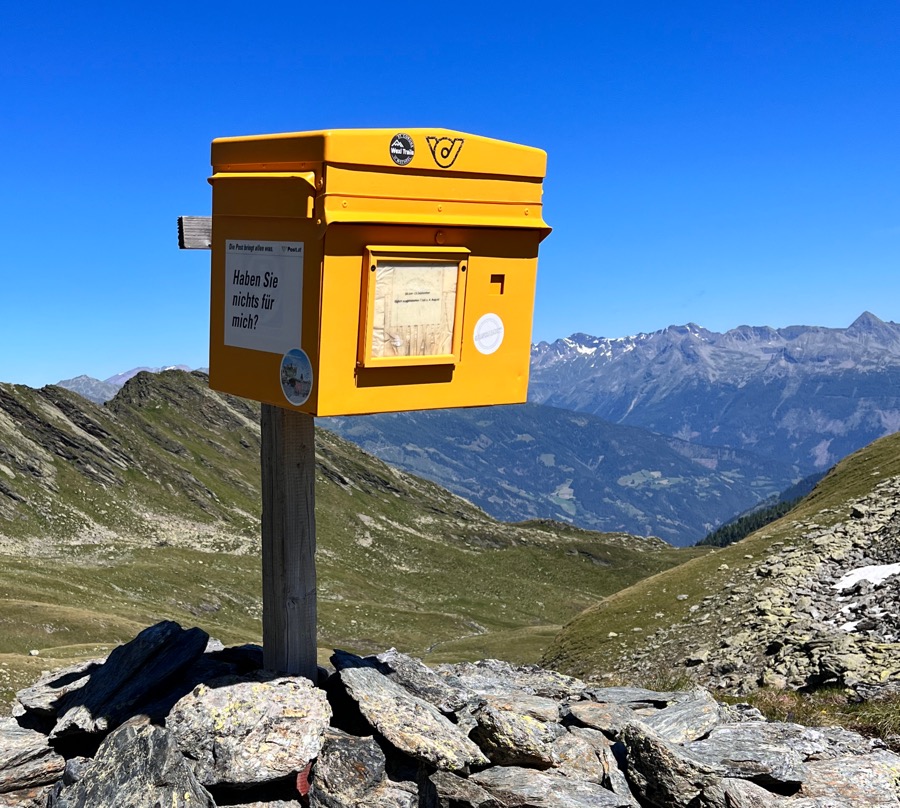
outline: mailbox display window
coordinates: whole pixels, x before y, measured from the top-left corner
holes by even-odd
[[[467,254],[430,254],[424,250],[396,254],[369,248],[366,276],[366,307],[361,345],[361,363],[365,366],[395,366],[413,364],[453,363],[458,361]]]

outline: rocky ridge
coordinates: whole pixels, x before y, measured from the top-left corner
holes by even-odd
[[[225,648],[198,630],[161,622],[105,658],[48,675],[17,695],[14,716],[0,723],[0,808],[136,808],[140,806],[282,808],[634,808],[641,806],[707,808],[815,808],[900,805],[900,758],[879,742],[839,728],[813,728],[767,721],[752,707],[719,705],[703,688],[677,693],[626,687],[602,687],[534,666],[515,666],[495,660],[440,666],[434,670],[394,649],[368,658],[335,651],[332,671],[320,670],[320,683],[260,670],[261,650],[256,646]]]
[[[848,688],[867,695],[900,688],[900,505],[900,476],[878,484],[871,493],[849,504],[849,517],[827,528],[810,521],[798,524],[791,540],[775,543],[767,557],[752,560],[746,569],[726,580],[722,592],[691,606],[691,619],[698,626],[713,619],[724,607],[743,616],[736,630],[724,626],[718,644],[695,645],[683,659],[684,667],[709,686],[743,693],[760,686],[811,690],[828,684]],[[684,625],[674,625],[650,634],[645,647],[631,655],[632,670],[639,670],[658,650],[684,642]]]

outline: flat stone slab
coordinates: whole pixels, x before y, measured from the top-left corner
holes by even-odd
[[[834,800],[836,804],[877,808],[900,805],[900,795],[898,787],[900,780],[900,756],[885,750],[879,750],[871,754],[809,762],[802,766],[802,785],[797,797]]]
[[[434,670],[442,676],[446,676],[478,694],[495,693],[500,694],[518,692],[560,700],[565,699],[580,699],[586,688],[585,683],[578,679],[536,666],[514,666],[507,662],[491,659],[470,663],[437,666]]]
[[[441,807],[448,806],[463,808],[506,808],[490,794],[470,779],[463,778],[445,771],[439,771],[431,775],[429,779],[435,791],[434,796]]]
[[[699,688],[691,692],[689,698],[677,701],[653,714],[642,717],[643,721],[668,741],[681,744],[701,738],[709,733],[721,720],[720,707],[707,690]]]
[[[265,782],[295,774],[318,755],[332,714],[326,695],[303,677],[281,677],[269,672],[261,671],[246,677],[227,677],[197,687],[174,706],[166,724],[181,751],[192,760],[195,773],[204,785],[230,784],[245,785]]]
[[[419,698],[430,703],[445,713],[452,713],[462,708],[472,699],[475,694],[456,684],[448,677],[440,676],[419,660],[391,648],[375,656],[362,657],[343,651],[335,651],[330,659],[336,670],[358,667],[372,667]]]
[[[0,793],[30,788],[51,783],[61,775],[65,767],[65,760],[50,747],[46,736],[33,730],[21,727],[14,718],[0,718]]]
[[[599,785],[547,774],[528,768],[497,766],[472,775],[469,779],[496,797],[508,808],[631,808],[633,802],[627,801]]]
[[[445,713],[453,712],[460,709],[470,701],[474,694],[462,687],[454,684],[436,673],[419,660],[392,649],[374,656],[378,663],[378,669],[393,681],[402,686],[416,696],[432,704]]]
[[[662,708],[675,701],[681,694],[670,691],[660,692],[642,688],[630,687],[608,687],[604,688],[592,688],[585,693],[585,697],[596,702],[628,705],[635,709],[639,707],[651,707]]]
[[[92,672],[88,681],[84,686],[67,694],[62,701],[58,720],[51,734],[51,739],[72,733],[104,733],[140,713],[139,706],[154,699],[166,685],[189,667],[204,652],[209,639],[208,634],[199,628],[185,629],[171,621],[164,621],[141,631],[132,641],[114,649],[101,666]]]
[[[62,669],[45,673],[32,685],[19,691],[16,695],[16,700],[25,711],[32,712],[45,717],[55,716],[61,700],[69,693],[86,685],[91,674],[103,664],[104,659],[100,658],[80,662]]]
[[[615,703],[602,703],[583,701],[574,703],[569,706],[570,715],[583,725],[592,729],[600,731],[612,737],[617,737],[625,725],[640,718],[629,706]]]
[[[483,700],[491,707],[524,716],[528,716],[537,720],[545,722],[557,722],[560,718],[560,705],[558,701],[553,699],[521,693],[483,694]]]
[[[360,711],[369,723],[395,747],[417,759],[441,768],[456,772],[467,772],[469,767],[487,765],[489,761],[477,746],[431,704],[411,694],[373,668],[346,668],[337,674],[349,694],[359,706]]]
[[[10,792],[0,793],[0,808],[45,808],[50,787],[44,786]]]
[[[734,724],[722,724],[712,730],[706,739],[685,744],[684,752],[694,759],[724,768],[727,776],[753,780],[762,785],[774,783],[790,787],[799,785],[802,779],[803,762],[811,756],[832,756],[825,732],[788,723],[772,722],[742,722]],[[870,751],[864,738],[842,730],[835,734],[847,748],[854,737],[858,740],[860,750]]]

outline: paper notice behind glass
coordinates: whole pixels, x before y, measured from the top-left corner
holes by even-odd
[[[372,328],[371,357],[404,357],[446,355],[453,353],[453,334],[456,303],[458,263],[454,262],[379,262],[375,274],[374,314]]]

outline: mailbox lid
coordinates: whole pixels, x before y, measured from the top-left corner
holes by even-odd
[[[377,168],[402,169],[409,171],[485,175],[542,179],[546,174],[546,153],[541,149],[446,129],[413,128],[404,130],[390,129],[344,129],[221,138],[212,142],[212,164],[215,172],[308,170],[315,164],[346,165]]]

